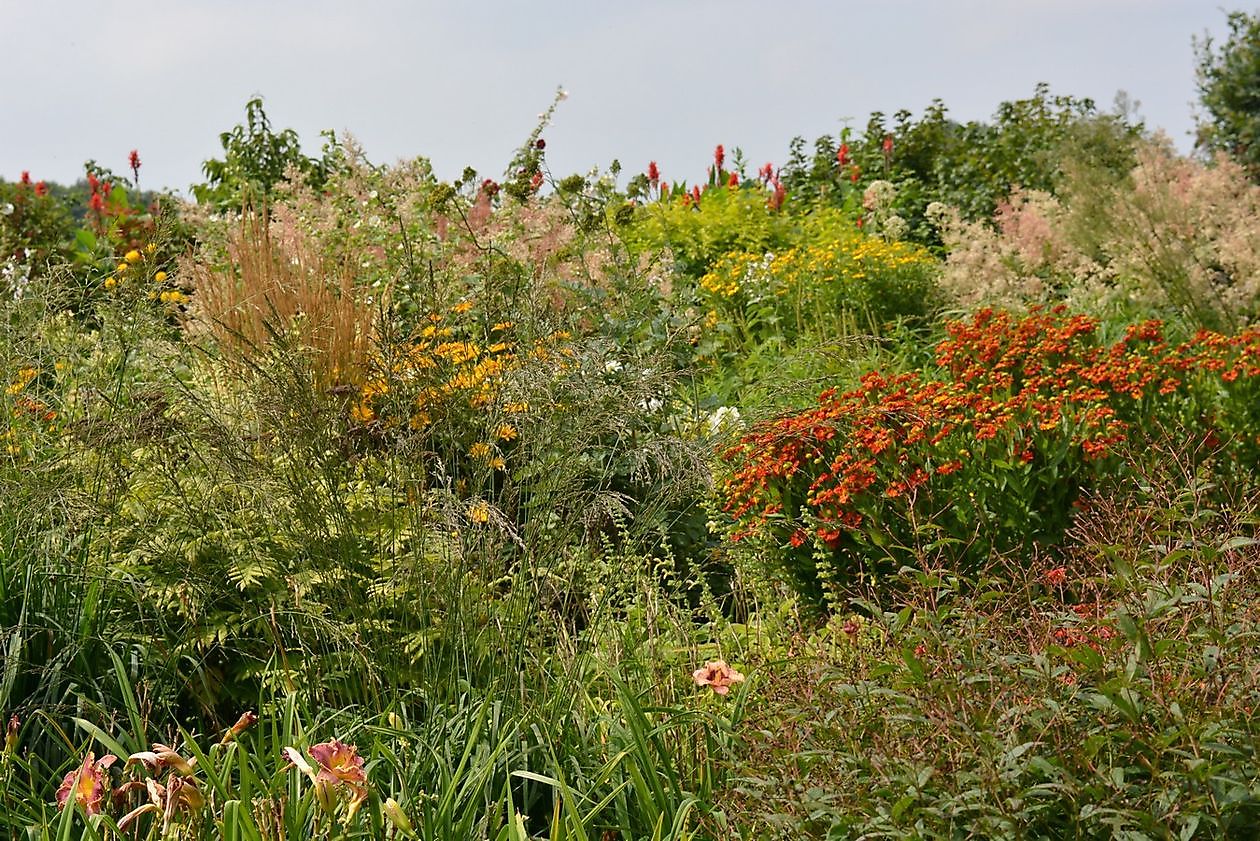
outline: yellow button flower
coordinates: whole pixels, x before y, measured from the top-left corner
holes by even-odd
[[[165,282],[168,278],[168,274],[163,271],[158,271],[154,276],[154,280],[159,283]]]
[[[143,259],[142,255],[138,250],[132,249],[125,254],[124,258],[127,263],[132,264],[138,263]]]

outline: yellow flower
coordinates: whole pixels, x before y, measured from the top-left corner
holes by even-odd
[[[490,460],[488,464],[492,469],[501,471],[505,469],[506,464],[504,458],[496,456]]]
[[[480,460],[486,460],[492,455],[493,450],[490,444],[482,442],[477,442],[472,445],[469,451],[469,455],[474,458]]]
[[[465,300],[458,303],[452,308],[454,312],[461,314],[465,313],[471,310],[475,304],[470,300]]]
[[[514,440],[518,435],[517,429],[509,424],[503,424],[498,427],[497,436],[500,440],[509,441]]]
[[[529,404],[526,402],[511,402],[504,404],[503,408],[505,412],[513,414],[519,414],[529,412]]]
[[[510,329],[514,326],[514,322],[510,321],[504,321],[494,324],[491,329],[493,333]]]
[[[159,283],[165,282],[168,278],[168,274],[163,271],[158,271],[154,276],[154,280]]]
[[[484,524],[488,523],[490,518],[490,510],[488,504],[481,500],[477,500],[469,506],[467,513],[469,520],[475,523]]]
[[[116,268],[116,272],[121,273],[125,273],[129,267],[127,263],[121,261]]]
[[[145,250],[148,254],[152,254],[156,252],[156,244],[151,242],[147,245]]]
[[[132,264],[140,262],[143,258],[142,254],[138,250],[132,249],[125,254],[124,259],[127,263]]]
[[[109,290],[114,288],[117,284],[117,279],[113,276],[108,276],[105,280],[103,285],[105,289]]]

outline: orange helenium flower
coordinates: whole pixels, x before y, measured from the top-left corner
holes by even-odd
[[[693,679],[697,686],[709,686],[715,693],[725,696],[733,684],[742,683],[745,679],[744,675],[733,669],[723,660],[708,662],[704,667],[693,671]]]

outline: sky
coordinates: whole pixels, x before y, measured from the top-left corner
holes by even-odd
[[[959,121],[989,118],[1000,102],[1030,96],[1038,82],[1049,82],[1052,93],[1092,98],[1109,111],[1119,90],[1141,103],[1138,113],[1188,152],[1196,98],[1192,36],[1225,34],[1225,12],[1216,0],[784,0],[768,4],[741,0],[570,0],[429,2],[424,0],[0,0],[0,177],[74,182],[88,158],[123,174],[130,149],[140,152],[142,187],[184,190],[201,179],[201,163],[221,151],[217,136],[243,120],[246,100],[260,94],[275,128],[296,128],[308,153],[318,152],[322,128],[353,134],[375,164],[424,155],[442,178],[454,178],[466,165],[497,178],[560,86],[569,93],[546,132],[548,167],[559,176],[619,161],[630,174],[657,160],[665,180],[700,179],[717,143],[743,150],[752,167],[785,160],[790,140],[863,127],[871,111],[921,110],[939,97]]]

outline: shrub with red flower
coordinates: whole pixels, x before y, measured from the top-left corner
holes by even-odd
[[[1157,320],[1131,325],[1117,341],[1105,343],[1099,320],[1060,309],[1020,317],[987,309],[948,327],[948,338],[936,349],[936,365],[923,373],[866,374],[852,391],[825,390],[816,407],[760,424],[724,454],[733,469],[724,487],[725,509],[734,520],[733,538],[766,537],[782,546],[789,575],[805,594],[821,603],[829,593],[932,553],[959,563],[981,562],[994,550],[1004,551],[1057,540],[1070,521],[1079,490],[1126,475],[1128,446],[1174,426],[1203,440],[1210,433],[1230,452],[1221,465],[1260,464],[1260,327],[1232,336],[1202,331],[1179,345],[1170,343]]]

